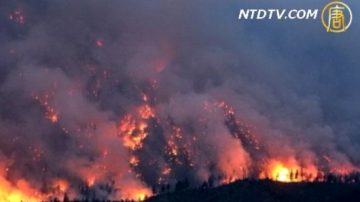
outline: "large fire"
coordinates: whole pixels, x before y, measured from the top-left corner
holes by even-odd
[[[143,94],[143,100],[145,103],[135,108],[132,113],[125,114],[120,120],[118,128],[119,136],[122,140],[124,146],[134,153],[129,158],[129,165],[133,168],[139,167],[142,163],[136,153],[143,148],[144,142],[149,135],[149,120],[154,119],[159,123],[160,120],[157,118],[155,108],[148,103],[149,99],[148,95]],[[264,159],[258,177],[262,179],[266,178],[276,181],[288,183],[308,181],[324,181],[323,172],[314,164],[301,166],[295,158],[290,156],[289,158],[284,160],[272,159]],[[169,133],[164,150],[170,160],[162,167],[157,183],[163,183],[167,181],[173,172],[172,165],[178,165],[189,164],[191,168],[194,164],[191,159],[191,147],[184,139],[184,130],[179,126],[171,123]],[[32,189],[26,181],[22,180],[13,185],[5,179],[1,177],[0,186],[1,187],[0,196],[1,201],[8,202],[18,202],[22,201],[35,202],[48,198],[55,195],[59,196],[68,192],[70,188],[69,182],[64,179],[56,179],[53,181],[54,193],[46,195]],[[228,122],[229,127],[240,127],[240,131],[234,130],[234,137],[246,143],[251,148],[250,152],[261,150],[260,142],[248,127],[243,125],[236,117],[235,110],[229,105],[222,101],[212,104],[206,103],[204,110],[214,113],[218,108],[223,110],[224,114],[224,120]],[[232,155],[235,159],[237,152],[242,152],[244,151],[228,150],[220,161],[220,167],[227,176],[219,183],[229,183],[237,179],[242,179],[250,177],[250,173],[242,168],[240,170],[233,168]],[[55,109],[51,104],[51,96],[47,94],[41,96],[33,96],[45,109],[45,116],[50,122],[54,123],[58,122],[58,116]],[[137,189],[129,188],[126,192],[125,198],[129,198],[141,201],[152,195],[148,188],[141,188]],[[97,181],[97,174],[87,173],[86,184],[89,188],[96,186]],[[346,174],[355,170],[349,169],[338,168],[336,173]],[[101,154],[105,157],[109,155],[109,150],[104,150]],[[191,141],[197,142],[197,136],[192,136]],[[327,162],[331,161],[330,157],[326,156],[324,158]],[[226,153],[230,154],[226,157]],[[202,122],[206,120],[199,120]],[[186,157],[187,160],[182,159]],[[226,160],[225,158],[231,158]]]
[[[219,157],[218,164],[222,177],[218,184],[230,183],[238,179],[243,179],[255,176],[261,179],[268,179],[281,182],[289,183],[319,181],[324,181],[324,172],[314,163],[301,164],[301,159],[296,159],[293,155],[286,158],[282,158],[270,157],[262,153],[264,149],[259,138],[253,131],[249,124],[244,124],[238,118],[235,109],[223,101],[217,102],[205,102],[203,110],[207,113],[216,114],[218,113],[223,115],[223,121],[229,129],[231,135],[228,138],[230,142]],[[154,164],[151,160],[144,162],[138,152],[141,152],[147,139],[152,135],[149,128],[151,124],[152,119],[160,128],[163,121],[167,123],[164,126],[164,133],[167,133],[163,150],[165,163],[160,166],[159,175],[156,181],[159,186],[170,181],[175,173],[177,166],[193,169],[194,167],[201,166],[196,160],[196,154],[193,147],[197,142],[200,137],[194,134],[189,138],[186,137],[187,129],[180,125],[176,124],[171,120],[163,120],[157,115],[156,108],[150,104],[151,99],[149,95],[142,94],[142,104],[135,106],[133,110],[125,114],[121,117],[117,127],[117,137],[121,139],[123,146],[129,150],[128,163],[133,170],[129,170],[130,173],[134,173],[138,179],[142,179],[142,174],[137,170],[147,164]],[[0,200],[6,202],[18,202],[23,201],[32,202],[36,202],[54,197],[59,197],[71,191],[71,183],[66,179],[54,179],[51,186],[53,191],[46,194],[34,189],[24,180],[20,180],[13,184],[7,181],[3,174],[0,178]],[[59,119],[58,112],[52,104],[53,93],[45,93],[45,94],[32,96],[44,109],[45,117],[50,123],[58,123]],[[142,201],[153,194],[149,188],[136,185],[122,189],[124,194],[120,197]],[[98,182],[102,180],[102,174],[87,169],[84,173],[84,183],[88,189],[95,188]],[[357,169],[354,167],[332,167],[328,169],[332,172],[344,175],[348,174]],[[239,160],[237,155],[246,152],[254,160],[251,166],[247,165],[246,160]],[[40,160],[45,154],[35,147],[33,150],[37,160]],[[112,151],[105,149],[101,151],[101,157],[108,158]],[[323,160],[330,164],[333,160],[328,156],[324,155]],[[199,124],[206,124],[208,119],[199,119]],[[256,166],[258,171],[252,173],[252,166]],[[91,128],[96,128],[96,123],[90,123]],[[106,165],[102,168],[106,173]],[[240,168],[236,165],[243,165]],[[259,158],[259,162],[254,161]],[[256,155],[261,154],[260,157]]]
[[[54,193],[50,194],[45,194],[38,190],[33,187],[30,182],[26,181],[25,179],[21,179],[17,180],[13,183],[9,182],[8,179],[4,178],[5,175],[0,175],[0,201],[5,202],[37,202],[42,201],[48,199],[52,197],[62,197],[65,192],[68,186],[67,182],[63,180],[56,180],[53,185],[51,185],[54,190],[59,188],[59,191],[64,191],[61,193],[55,191]],[[7,169],[5,169],[6,173]]]
[[[12,185],[4,179],[0,178],[0,200],[3,202],[19,202],[23,201],[32,202],[39,202],[42,198],[43,196],[35,190],[31,190],[31,186],[25,181],[18,181],[16,185]]]
[[[202,79],[194,83],[184,78],[188,73],[175,65],[171,70],[172,61],[176,55],[170,42],[166,41],[158,50],[148,49],[149,54],[140,54],[128,64],[132,68],[120,73],[109,67],[101,67],[95,59],[91,60],[81,54],[75,55],[86,58],[85,65],[79,62],[80,70],[67,69],[65,74],[61,68],[35,69],[35,74],[21,70],[16,77],[25,82],[22,91],[26,91],[30,104],[35,106],[34,116],[39,115],[40,122],[45,124],[44,128],[37,128],[34,136],[25,134],[23,139],[17,137],[15,133],[25,133],[34,124],[33,120],[16,119],[14,138],[10,140],[9,148],[0,151],[0,159],[12,160],[5,166],[0,163],[0,202],[39,202],[67,196],[72,199],[91,197],[105,199],[129,199],[141,201],[154,194],[207,184],[216,186],[242,179],[266,179],[285,183],[318,182],[326,181],[326,175],[345,176],[360,170],[346,156],[327,149],[312,151],[311,146],[304,140],[298,149],[295,141],[289,141],[287,137],[290,132],[274,129],[273,133],[268,132],[271,123],[259,113],[250,113],[251,107],[247,108],[219,90],[206,94],[202,92],[209,86],[222,82],[221,80],[212,82]],[[89,47],[99,51],[108,51],[116,46],[104,34],[103,38],[93,38],[89,46],[82,45],[84,51]],[[15,24],[22,25],[30,20],[22,9],[16,9],[9,13],[8,19]],[[114,91],[119,91],[121,95],[117,97],[120,101],[107,98],[103,103],[98,101],[108,94],[113,95]],[[21,163],[17,162],[15,150],[20,150],[19,154],[26,155]],[[67,76],[78,71],[85,75],[75,77]],[[171,71],[178,71],[183,76],[174,78]],[[185,91],[193,86],[198,90],[189,94]],[[177,80],[184,80],[186,84],[182,86],[175,84]],[[179,91],[167,89],[167,84],[175,86]],[[24,170],[34,173],[34,177],[24,174]],[[20,141],[24,141],[22,148],[15,148]],[[18,129],[18,124],[23,124],[27,127]],[[276,147],[281,143],[288,149]],[[272,139],[271,134],[276,134],[276,142]],[[52,62],[48,58],[39,61]],[[101,58],[104,54],[94,54]],[[86,76],[90,77],[86,81],[82,81]],[[130,78],[124,78],[128,72]],[[297,123],[286,123],[293,126]],[[303,153],[302,148],[309,151]]]
[[[270,161],[265,171],[264,170],[262,174],[264,177],[264,175],[270,179],[281,182],[294,182],[311,181],[315,180],[318,175],[319,175],[318,171],[316,167],[303,168],[293,163],[284,163],[280,161]]]

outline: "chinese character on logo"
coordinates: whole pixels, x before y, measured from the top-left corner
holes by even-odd
[[[345,20],[344,7],[341,7],[337,5],[336,6],[329,8],[329,16],[328,21],[329,19],[328,25],[328,30],[327,28],[328,33],[332,28],[332,30],[341,31],[345,31],[346,26],[345,24]]]
[[[352,17],[352,12],[349,6],[346,4],[340,1],[332,1],[325,6],[322,11],[322,16],[321,20],[324,27],[325,27],[327,32],[337,33],[341,33],[346,31],[350,26],[352,23],[353,15]]]

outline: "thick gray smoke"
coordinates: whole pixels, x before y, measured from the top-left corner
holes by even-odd
[[[324,1],[290,1],[274,4],[264,0],[255,3],[249,0],[236,3],[213,1],[46,1],[0,1],[0,11],[0,185],[6,189],[31,189],[23,181],[44,196],[67,193],[73,197],[96,195],[101,198],[142,198],[153,186],[185,180],[195,187],[214,176],[221,176],[218,183],[251,176],[268,158],[311,169],[315,167],[321,171],[356,170],[360,163],[360,91],[360,63],[357,57],[360,47],[355,38],[359,33],[359,22],[355,20],[350,30],[340,35],[327,34],[319,21],[237,21],[239,8],[269,7],[292,8],[322,8]],[[237,135],[253,134],[260,148],[255,148]],[[126,138],[130,134],[141,138],[140,144],[131,145]],[[359,2],[349,2],[355,14],[360,12]],[[121,123],[125,123],[137,129],[121,128]],[[148,107],[146,116],[140,112],[143,106]],[[0,199],[7,200],[0,190]]]

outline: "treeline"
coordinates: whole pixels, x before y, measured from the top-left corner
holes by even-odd
[[[315,179],[310,182],[318,183],[329,184],[335,184],[333,183],[342,184],[360,184],[360,172],[355,172],[350,174],[344,175],[339,175],[331,173],[321,174],[315,177],[302,175],[303,174],[295,172],[291,173],[289,177],[291,181],[298,181],[299,179],[304,180],[303,183],[311,183],[306,181],[309,179]],[[211,177],[206,181],[204,181],[198,188],[191,187],[188,179],[179,180],[174,184],[165,183],[152,187],[153,195],[157,195],[173,193],[177,193],[186,190],[190,189],[199,190],[204,190],[209,189],[215,187],[221,183],[219,182],[225,179],[222,177]],[[97,199],[93,192],[82,190],[82,199],[72,200],[65,194],[63,199],[59,199],[55,198],[48,201],[49,202],[137,202],[137,200],[133,200],[125,199],[113,201],[100,199]],[[259,181],[274,181],[270,179],[245,179],[240,181],[250,181],[254,182]],[[108,191],[110,192],[110,186]],[[145,197],[146,200],[149,197]]]

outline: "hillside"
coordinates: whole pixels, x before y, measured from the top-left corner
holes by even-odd
[[[211,189],[205,189],[187,190],[179,192],[166,194],[155,196],[145,201],[148,202],[360,202],[360,184],[330,183],[283,183],[268,181],[249,181],[238,181],[234,183]]]

